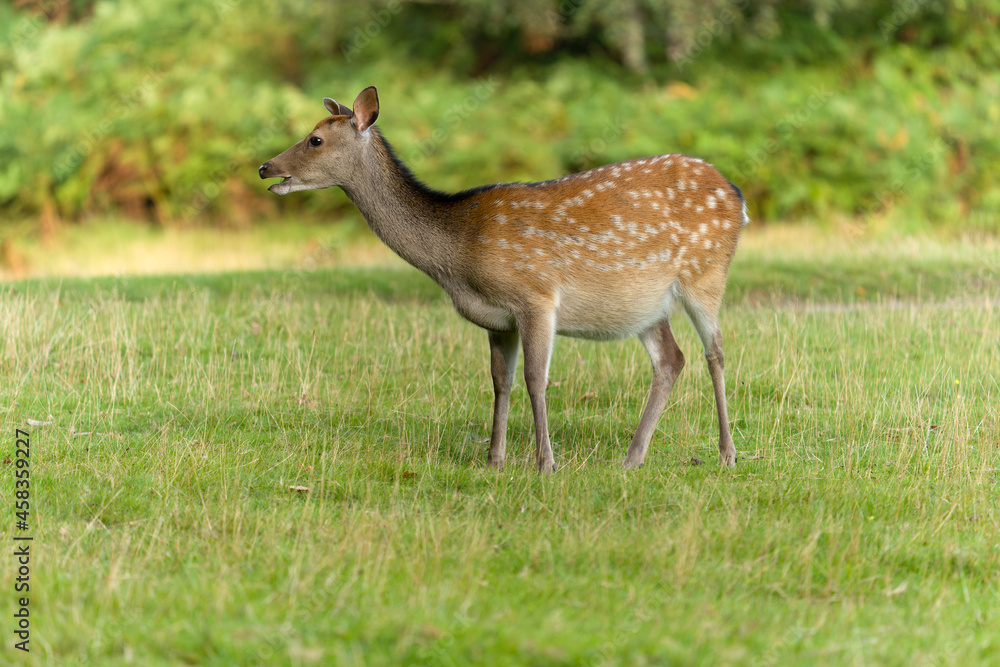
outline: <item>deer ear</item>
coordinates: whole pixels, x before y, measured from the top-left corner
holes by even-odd
[[[375,123],[379,113],[379,104],[376,87],[370,86],[362,91],[355,100],[353,112],[354,119],[353,121],[359,131],[363,132]]]
[[[354,114],[351,109],[341,104],[330,98],[323,98],[324,105],[332,115],[342,115],[350,117]]]

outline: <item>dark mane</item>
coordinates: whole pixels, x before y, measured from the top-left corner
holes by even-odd
[[[420,180],[398,156],[392,146],[378,130],[373,127],[387,154],[403,178],[419,193],[435,201],[443,203],[453,203],[462,201],[474,195],[497,188],[506,184],[488,184],[453,193],[446,192],[430,187]]]

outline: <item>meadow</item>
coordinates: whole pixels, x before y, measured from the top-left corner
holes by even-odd
[[[436,285],[399,262],[188,274],[25,279],[0,284],[0,403],[9,453],[19,427],[31,437],[31,653],[11,649],[16,595],[8,586],[1,597],[5,662],[70,665],[335,665],[872,664],[941,665],[997,664],[1000,654],[1000,244],[995,238],[871,237],[796,229],[750,229],[735,261],[723,314],[731,420],[740,461],[731,471],[718,467],[711,384],[693,328],[679,315],[674,329],[687,359],[643,468],[627,473],[619,468],[646,397],[650,371],[641,345],[558,339],[550,375],[549,416],[558,472],[542,477],[534,470],[531,414],[521,378],[514,390],[506,469],[485,469],[492,395],[485,333],[460,319]],[[13,505],[13,463],[6,454],[0,496]],[[13,581],[17,565],[9,554],[0,559],[3,581]],[[2,524],[3,544],[13,545],[13,519]]]

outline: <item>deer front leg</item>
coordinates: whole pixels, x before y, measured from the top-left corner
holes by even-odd
[[[495,396],[492,430],[488,458],[488,466],[498,470],[504,468],[506,437],[511,391],[514,379],[518,355],[519,334],[516,330],[509,332],[489,331],[489,340],[491,355],[491,372]]]
[[[524,375],[534,417],[536,448],[536,461],[539,472],[547,473],[555,471],[554,458],[549,439],[546,408],[546,391],[548,379],[548,372],[555,332],[555,317],[552,311],[519,318],[518,322],[524,350]]]

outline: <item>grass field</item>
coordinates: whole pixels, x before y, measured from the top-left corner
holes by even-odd
[[[171,276],[40,278],[0,284],[0,402],[6,443],[0,495],[11,509],[3,526],[2,581],[14,582],[14,429],[27,429],[31,438],[31,653],[13,650],[17,593],[4,584],[2,662],[69,665],[319,665],[1000,664],[1000,244],[995,240],[847,240],[842,236],[780,229],[748,234],[734,264],[724,319],[730,411],[740,462],[733,471],[718,468],[712,387],[693,330],[680,316],[674,329],[688,360],[642,469],[625,474],[619,467],[644,403],[650,372],[638,341],[604,344],[559,339],[547,396],[558,473],[541,477],[534,472],[531,415],[522,381],[514,390],[506,470],[499,474],[484,468],[491,411],[486,335],[460,319],[435,285],[406,267],[294,268]]]

